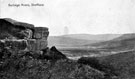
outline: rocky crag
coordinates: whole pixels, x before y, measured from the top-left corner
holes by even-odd
[[[18,50],[18,52],[23,51],[38,51],[42,49],[47,48],[47,38],[49,34],[48,29],[49,28],[43,27],[34,27],[34,25],[26,23],[20,22],[15,21],[11,19],[6,18],[4,19],[0,19],[0,42],[5,44],[5,46],[9,48],[12,47],[12,50]]]

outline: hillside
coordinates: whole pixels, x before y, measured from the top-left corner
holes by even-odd
[[[84,57],[79,59],[78,62],[80,63],[87,64],[94,68],[104,72],[109,73],[109,75],[114,75],[114,77],[117,77],[119,79],[135,79],[135,67],[134,69],[135,65],[135,51],[126,51],[128,52],[123,52],[111,55],[99,57]]]
[[[111,50],[109,49],[114,50],[130,50],[135,48],[135,34],[125,34],[121,36],[112,40],[107,41],[98,43],[85,45],[86,46],[92,46],[100,48],[108,49]]]
[[[134,60],[135,56],[135,53],[134,55],[135,51],[126,51],[128,52],[124,52],[108,56],[99,57],[98,59],[100,62],[100,63],[110,66],[112,69],[113,73],[117,74],[120,78],[121,79],[134,79],[135,77],[134,73],[135,75],[135,67],[134,69],[135,65],[135,58]]]
[[[91,43],[95,43],[97,41],[92,41],[81,39],[77,39],[68,37],[58,36],[50,36],[48,39],[48,41],[49,45],[47,46],[51,46],[64,47],[75,47],[83,45],[90,43],[91,45]]]
[[[69,35],[55,36],[51,36],[48,38],[48,42],[49,46],[53,46],[54,45],[58,47],[73,47],[82,46],[87,44],[91,44],[101,42],[109,40],[116,38],[120,36],[119,34],[102,34],[98,35],[84,34],[71,34]]]
[[[120,34],[71,34],[67,35],[63,35],[63,37],[68,37],[78,39],[90,40],[94,40],[103,41],[111,40],[120,36],[122,35]]]

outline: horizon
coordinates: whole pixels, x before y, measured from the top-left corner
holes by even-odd
[[[100,34],[90,34],[81,33],[77,34],[69,34],[57,35],[48,35],[51,36],[62,36],[75,35],[96,35],[94,36],[99,35],[118,35],[131,34],[135,34],[135,33],[116,33],[118,34],[114,33],[110,33]]]

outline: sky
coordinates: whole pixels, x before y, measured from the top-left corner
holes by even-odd
[[[114,33],[112,34],[121,33],[135,33],[135,0],[0,0],[0,16],[3,18],[11,18],[15,20],[16,20],[33,24],[36,26],[39,26],[48,27],[50,32],[50,35],[61,35],[65,34],[65,28],[67,29],[66,32],[66,34],[106,34]],[[40,4],[44,4],[44,6],[35,6],[27,7],[22,6],[18,7],[12,6],[12,7],[7,5],[12,4],[32,4],[30,3],[36,4],[36,3]],[[67,31],[68,29],[68,33]]]

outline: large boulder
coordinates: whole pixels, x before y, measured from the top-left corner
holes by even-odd
[[[56,60],[63,59],[67,59],[67,58],[64,54],[57,50],[55,46],[51,47],[49,50],[49,48],[45,49],[42,50],[42,54],[41,58],[47,59],[50,60]]]
[[[55,46],[53,46],[50,50],[50,54],[54,56],[54,58],[59,59],[59,58],[62,59],[67,57],[64,55],[64,54],[57,50]]]

